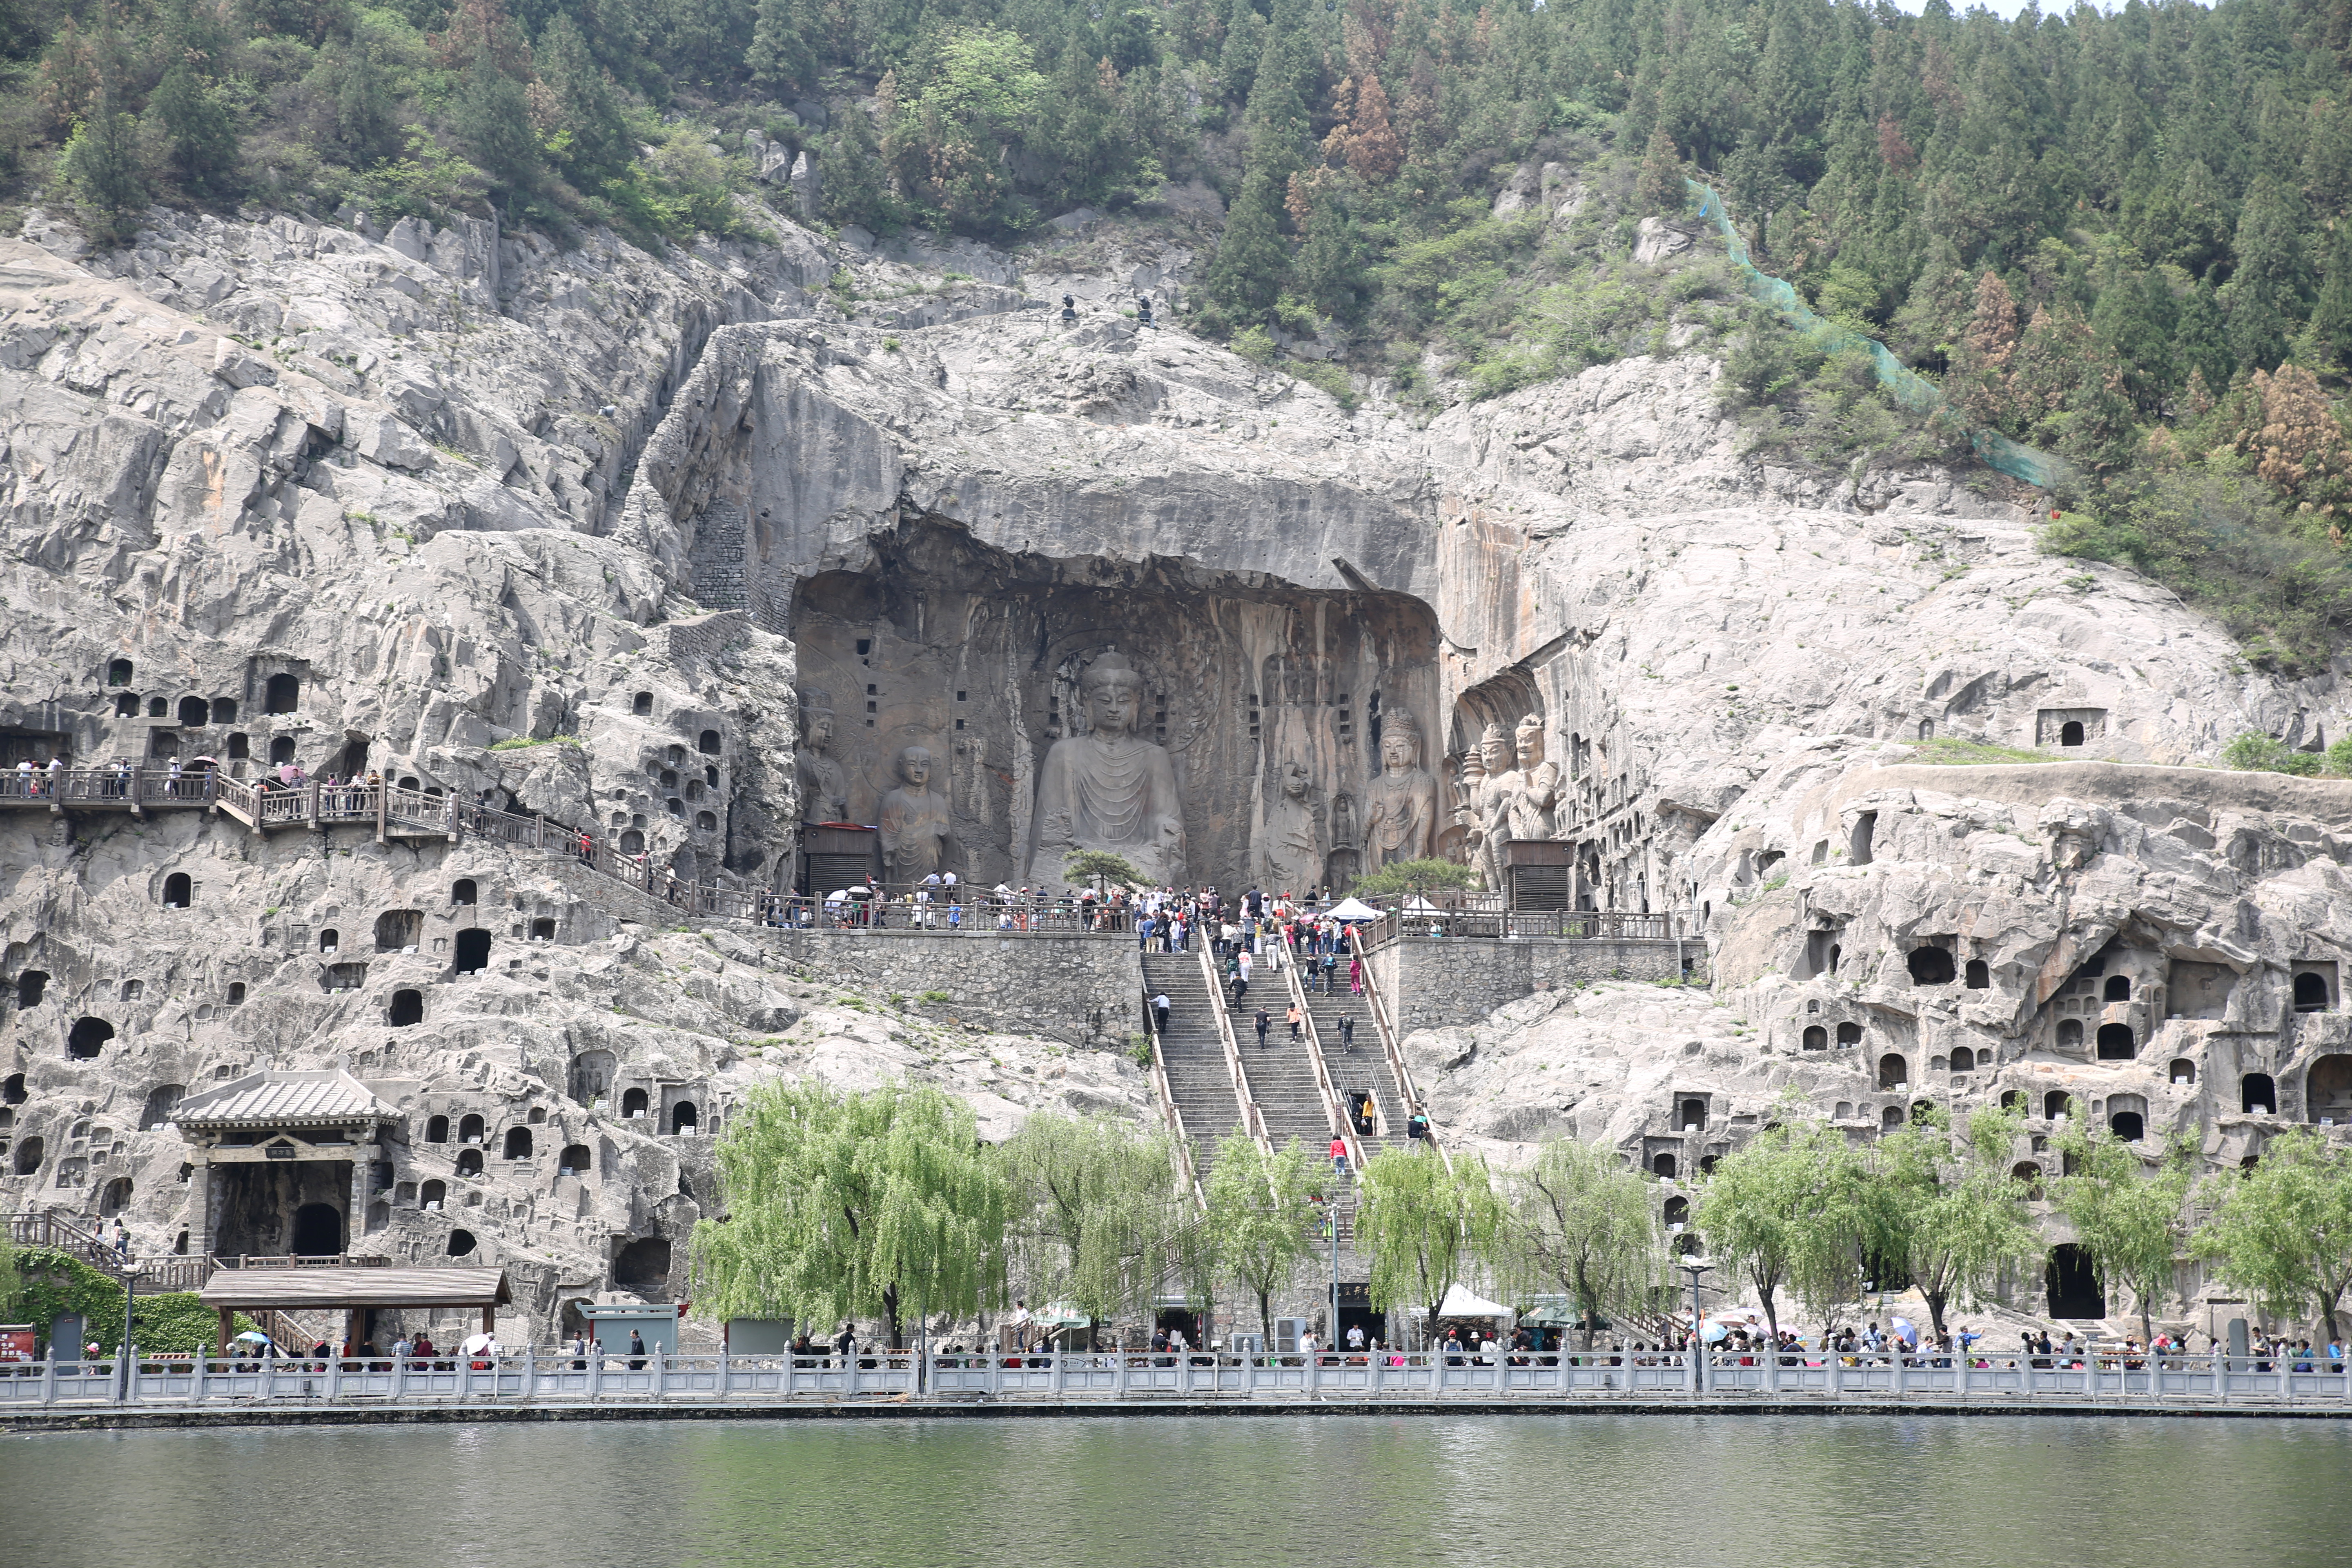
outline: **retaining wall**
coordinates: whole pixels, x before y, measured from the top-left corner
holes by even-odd
[[[809,966],[814,978],[846,987],[873,988],[913,998],[940,991],[949,998],[924,1010],[999,1030],[1047,1036],[1077,1046],[1124,1048],[1130,1036],[1141,1032],[1140,973],[1133,935],[948,935],[912,931],[794,931],[743,927],[782,960]]]
[[[1517,998],[1580,983],[1614,979],[1653,981],[1679,976],[1703,984],[1707,977],[1705,942],[1700,939],[1414,937],[1402,935],[1374,950],[1369,956],[1370,972],[1401,1031],[1469,1023]]]

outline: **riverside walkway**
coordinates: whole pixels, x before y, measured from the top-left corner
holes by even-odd
[[[2065,1366],[2051,1358],[1718,1353],[1666,1352],[1507,1352],[1487,1361],[1468,1352],[1328,1352],[1280,1355],[1129,1351],[1013,1355],[862,1351],[850,1357],[653,1353],[638,1358],[531,1350],[498,1355],[262,1360],[214,1355],[27,1363],[0,1368],[0,1426],[18,1418],[174,1413],[236,1417],[240,1413],[630,1410],[654,1415],[817,1412],[880,1402],[922,1408],[1085,1409],[1511,1408],[1554,1411],[1624,1407],[1866,1408],[1888,1406],[2198,1414],[2259,1411],[2352,1416],[2352,1371],[2318,1358],[2090,1356]]]

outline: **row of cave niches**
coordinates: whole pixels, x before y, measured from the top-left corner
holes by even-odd
[[[357,992],[366,985],[370,965],[365,961],[339,956],[347,951],[341,928],[327,927],[316,933],[320,990],[330,994]],[[447,958],[452,977],[484,972],[493,967],[494,933],[485,926],[468,926],[434,942],[435,956]],[[423,942],[424,910],[402,910],[382,912],[373,924],[373,951],[380,955],[415,954]],[[69,1059],[96,1059],[118,1035],[114,1023],[91,1013],[79,1017],[67,1028],[64,1055]],[[52,975],[39,969],[26,969],[8,981],[18,1013],[37,1011],[47,1005]],[[404,987],[390,993],[383,1022],[394,1028],[424,1023],[425,994],[421,988]],[[228,982],[217,1001],[198,1004],[194,1021],[207,1022],[225,1010],[244,1005],[250,993],[247,982]],[[532,942],[551,942],[557,936],[558,921],[542,915],[517,924],[512,936]],[[164,880],[165,907],[189,908],[191,895],[185,874],[176,872]],[[479,894],[475,879],[460,879],[451,886],[452,909],[477,907]],[[130,977],[113,984],[113,999],[128,1005],[144,1000],[144,980]],[[520,967],[521,958],[509,959],[509,967]]]
[[[2229,965],[2111,944],[2089,960],[2049,998],[2042,1023],[2044,1044],[2056,1054],[2102,1061],[2136,1061],[2158,1023],[2184,1019],[2222,1021],[2241,975]],[[1914,987],[1992,990],[1992,972],[1986,960],[1955,958],[1956,937],[1929,937],[1906,955],[1906,968]],[[2290,1007],[2297,1016],[2332,1013],[2339,1001],[2339,966],[2335,960],[2299,960],[2290,965]],[[1837,929],[1811,931],[1791,976],[1799,981],[1836,977],[1843,955]],[[1832,1025],[1809,1022],[1801,1027],[1800,1048],[1806,1052],[1862,1045],[1862,1025],[1849,1021]],[[1991,1052],[1970,1053],[1964,1049],[1956,1055],[1953,1072],[1979,1070],[1994,1065]],[[1809,999],[1807,1014],[1819,1014],[1822,1003]],[[1974,1056],[1969,1068],[1957,1066],[1960,1056]]]
[[[241,698],[189,694],[173,696],[134,690],[135,663],[127,658],[117,658],[108,666],[106,684],[112,695],[104,700],[115,720],[146,720],[150,726],[141,744],[124,753],[126,760],[167,760],[180,757],[184,740],[203,742],[195,750],[217,749],[221,763],[243,762],[252,756],[254,736],[227,727],[238,724],[251,704]],[[299,675],[283,671],[260,679],[260,711],[265,718],[299,714],[303,686]],[[21,759],[44,763],[49,755],[61,756],[70,748],[65,735],[12,735],[0,742],[0,765],[13,765]],[[298,741],[293,734],[279,734],[268,739],[268,760],[274,764],[297,761]],[[226,731],[215,736],[203,733],[208,731]]]
[[[54,1185],[64,1190],[80,1187],[112,1157],[110,1131],[92,1142],[82,1132],[69,1132],[58,1150],[42,1133],[18,1137],[29,1093],[25,1073],[16,1073],[0,1085],[0,1171],[21,1177],[37,1174],[52,1153],[58,1153]],[[341,931],[329,927],[317,932],[320,990],[330,994],[356,992],[366,984],[368,963],[333,956],[345,950]],[[64,1057],[70,1060],[98,1060],[119,1037],[115,1023],[95,1014],[83,1014],[65,1028]],[[375,949],[384,954],[414,953],[422,940],[423,910],[385,910],[374,922]],[[495,942],[487,927],[461,928],[452,939],[451,978],[492,968]],[[394,1029],[417,1026],[425,1022],[427,989],[404,985],[386,996],[382,1023]],[[36,1013],[51,1004],[49,973],[27,968],[7,982],[19,1013]],[[165,1128],[186,1087],[174,1083],[157,1086],[147,1094],[138,1125],[142,1131]],[[246,1005],[251,993],[246,981],[227,983],[218,1001],[198,1004],[193,1020],[202,1024]],[[451,910],[479,908],[479,886],[474,879],[459,879],[450,885]],[[144,982],[134,977],[113,984],[114,997],[129,1006],[143,1001]],[[553,942],[558,923],[550,916],[528,921],[528,941]],[[100,1205],[102,1214],[116,1213],[131,1195],[127,1177],[119,1194],[110,1183]],[[212,1070],[215,1081],[233,1079],[240,1068],[223,1063]],[[643,1103],[621,1107],[624,1119],[647,1114]],[[691,1131],[697,1117],[690,1105],[685,1110],[686,1128]],[[665,1107],[660,1113],[667,1123],[676,1109]]]

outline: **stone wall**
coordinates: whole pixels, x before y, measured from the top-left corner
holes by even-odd
[[[1079,935],[950,935],[893,930],[864,931],[834,931],[760,932],[769,950],[786,962],[805,965],[814,980],[914,997],[944,991],[950,999],[924,1011],[1002,1031],[1045,1036],[1075,1045],[1121,1048],[1140,1029],[1140,971],[1131,937]]]
[[[1578,938],[1499,940],[1470,937],[1403,937],[1378,948],[1369,955],[1370,973],[1402,1032],[1475,1022],[1508,1002],[1537,993],[1601,980],[1654,981],[1678,977],[1704,985],[1707,980],[1705,943],[1697,940]]]

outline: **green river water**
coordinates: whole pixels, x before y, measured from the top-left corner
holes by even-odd
[[[2345,1502],[2352,1421],[1871,1416],[1706,1417],[1581,1415],[1026,1418],[229,1429],[8,1436],[0,1469],[0,1563],[25,1568],[464,1564],[480,1568],[602,1568],[607,1564],[1016,1564],[1023,1568],[1476,1563],[1498,1568],[1953,1564],[2086,1567],[2352,1563]]]

